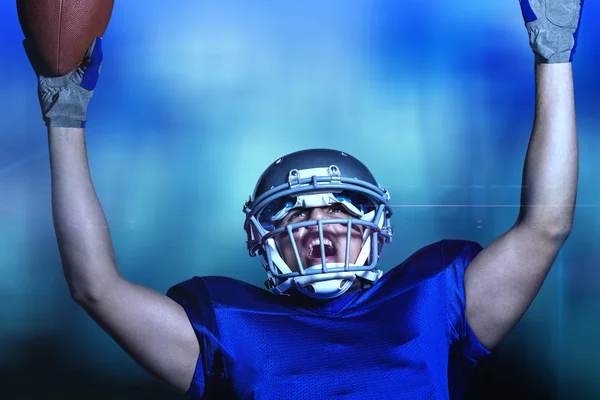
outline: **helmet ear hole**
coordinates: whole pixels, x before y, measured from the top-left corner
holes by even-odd
[[[340,281],[339,288],[342,289],[344,285],[345,285],[348,280],[346,279],[344,279]]]
[[[304,288],[307,289],[309,291],[313,293],[315,293],[315,289],[314,289],[313,285],[309,285]]]

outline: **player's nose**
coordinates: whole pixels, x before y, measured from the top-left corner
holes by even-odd
[[[319,207],[314,207],[316,208],[312,208],[310,212],[309,219],[314,220],[323,219],[327,219],[327,215],[324,210],[323,208]]]

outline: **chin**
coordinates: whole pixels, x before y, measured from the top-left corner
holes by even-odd
[[[310,267],[322,264],[322,260],[323,259],[320,258],[316,259],[308,259],[304,260],[304,265],[308,267]],[[340,261],[336,260],[331,257],[326,257],[325,261],[327,264],[332,263],[342,263],[345,261]]]

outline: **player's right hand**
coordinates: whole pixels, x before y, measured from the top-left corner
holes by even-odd
[[[571,63],[575,50],[584,0],[519,0],[522,13],[529,36],[530,45],[536,55],[536,63]]]
[[[98,80],[103,58],[101,38],[96,38],[89,47],[84,60],[76,69],[65,75],[58,77],[47,77],[38,73],[36,54],[28,40],[24,40],[23,44],[31,64],[38,78],[38,94],[43,117],[47,127],[84,128],[87,120],[87,109]]]

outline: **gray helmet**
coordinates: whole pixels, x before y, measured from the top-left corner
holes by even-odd
[[[389,193],[378,184],[368,168],[357,159],[341,151],[326,149],[312,149],[296,152],[282,157],[271,164],[260,177],[255,189],[243,209],[246,215],[244,228],[248,236],[247,246],[251,256],[258,256],[266,270],[268,278],[265,284],[273,293],[283,294],[293,287],[311,297],[325,299],[339,296],[348,290],[357,276],[364,282],[374,284],[383,274],[376,266],[383,242],[390,242],[392,235],[390,220],[392,212],[389,206]],[[343,224],[350,231],[353,225],[362,225],[364,229],[362,245],[356,263],[349,263],[350,239],[346,244],[346,259],[344,263],[326,262],[323,234],[323,226],[328,224]],[[292,233],[297,228],[317,226],[321,247],[321,263],[314,266],[304,266]],[[353,217],[304,221],[276,227],[290,210],[297,208],[325,207],[338,203]],[[275,237],[288,234],[291,240],[299,270],[293,272],[282,258]]]

